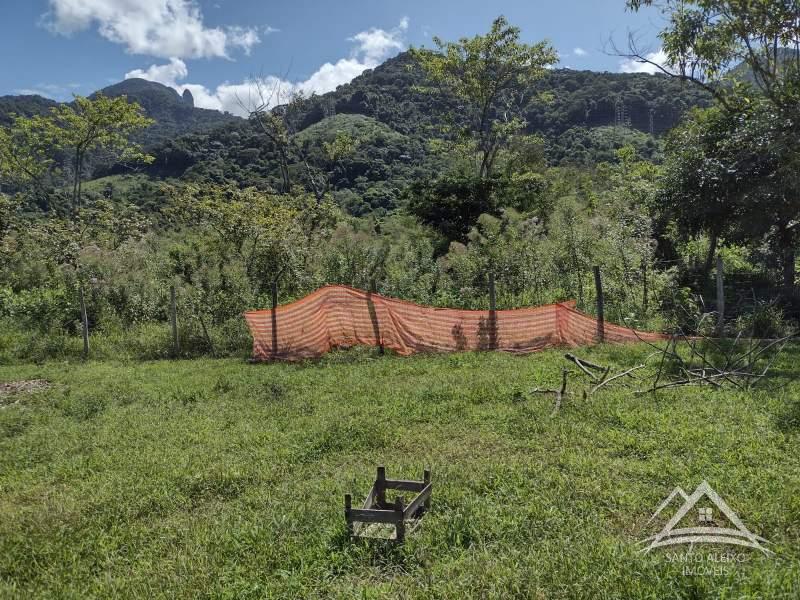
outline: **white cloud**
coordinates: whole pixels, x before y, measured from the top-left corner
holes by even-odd
[[[206,27],[203,21],[203,15],[196,0],[49,0],[50,10],[44,17],[44,21],[50,30],[66,36],[96,26],[100,35],[113,42],[123,45],[129,53],[168,58],[228,57],[232,49],[238,48],[247,53],[260,41],[258,30],[250,27]]]
[[[160,83],[172,87],[178,87],[177,82],[188,77],[188,69],[184,61],[178,58],[171,58],[169,64],[159,65],[151,65],[147,70],[137,69],[133,70],[125,74],[125,79],[136,78],[141,78]]]
[[[663,72],[655,65],[660,65],[665,68],[669,67],[667,56],[662,48],[657,51],[646,54],[645,58],[655,64],[640,61],[634,58],[625,59],[620,61],[619,66],[619,70],[624,73],[644,73],[653,74]]]
[[[180,93],[188,89],[194,97],[195,106],[225,111],[245,117],[248,111],[241,104],[250,107],[257,101],[259,86],[270,99],[269,106],[281,104],[294,94],[309,95],[313,93],[321,94],[335,90],[338,86],[347,83],[368,69],[374,68],[389,57],[405,48],[403,36],[408,27],[408,18],[404,17],[399,26],[389,31],[373,28],[359,33],[347,39],[356,44],[349,58],[342,58],[334,63],[325,63],[304,81],[291,81],[270,75],[248,79],[240,83],[225,82],[212,90],[203,85],[180,82],[188,77],[188,68],[180,58],[172,57],[169,63],[161,65],[152,65],[146,69],[137,69],[126,73],[125,78],[138,77],[155,81],[174,88]]]
[[[576,47],[573,49],[573,53],[577,56],[584,56],[588,54],[588,52],[582,48],[580,47]]]
[[[360,32],[347,40],[358,43],[358,48],[354,55],[363,55],[364,63],[375,63],[383,59],[394,51],[400,51],[404,49],[404,44],[400,38],[400,32],[406,31],[408,24],[408,19],[404,18],[399,27],[395,30],[388,32],[382,29],[372,28],[366,31]]]

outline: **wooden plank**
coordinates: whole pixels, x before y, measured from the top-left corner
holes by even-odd
[[[386,479],[384,466],[378,466],[376,480],[374,485],[375,491],[376,504],[380,507],[385,507],[386,505],[385,485]]]
[[[394,504],[395,510],[400,516],[396,523],[396,541],[403,544],[405,537],[405,528],[404,515],[405,513],[402,498],[397,497]]]
[[[362,506],[363,509],[369,509],[374,507],[375,499],[375,487],[373,486],[370,491]]]
[[[349,513],[351,520],[355,521],[371,523],[396,523],[400,520],[402,520],[402,513],[399,513],[395,510],[365,509],[351,509]]]
[[[399,480],[387,479],[385,482],[385,488],[390,489],[403,491],[420,492],[425,488],[425,483],[411,480]]]
[[[345,494],[345,517],[349,536],[354,536],[354,530],[351,512],[352,510],[352,500],[350,494]]]
[[[405,510],[404,514],[404,518],[408,519],[413,517],[417,510],[426,503],[430,496],[432,491],[432,484],[428,483],[422,491],[414,499]]]

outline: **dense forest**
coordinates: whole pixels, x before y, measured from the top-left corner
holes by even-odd
[[[499,17],[486,35],[404,52],[328,94],[292,98],[279,107],[252,106],[248,119],[197,108],[190,96],[153,82],[131,79],[65,105],[30,96],[0,98],[2,205],[0,224],[0,319],[13,324],[3,352],[36,356],[71,351],[80,318],[78,296],[84,293],[92,329],[124,342],[126,352],[157,357],[169,350],[162,337],[170,285],[178,290],[186,352],[238,352],[248,344],[240,312],[269,304],[276,285],[282,302],[299,297],[326,283],[340,282],[428,304],[485,309],[489,274],[496,278],[501,308],[575,298],[583,310],[594,310],[593,266],[602,267],[609,319],[639,327],[692,329],[704,320],[716,255],[730,264],[734,296],[727,313],[729,327],[756,327],[765,334],[783,326],[783,317],[795,311],[795,225],[797,221],[791,103],[775,95],[785,74],[767,86],[756,55],[741,68],[757,77],[695,81],[689,76],[601,73],[554,68],[558,58],[548,43],[523,44],[518,28]]]

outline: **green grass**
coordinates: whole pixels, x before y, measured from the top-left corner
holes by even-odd
[[[41,378],[52,381],[51,389],[18,397],[16,404],[0,408],[0,597],[332,598],[798,598],[800,590],[800,384],[786,382],[800,354],[789,354],[776,370],[775,389],[746,393],[682,389],[639,398],[621,389],[605,389],[589,399],[570,397],[555,416],[551,396],[526,394],[531,387],[556,387],[565,362],[557,350],[519,358],[496,353],[397,358],[358,351],[332,354],[320,361],[299,365],[251,365],[237,359],[145,362],[54,362],[0,367],[0,381]],[[718,576],[687,576],[661,552],[638,555],[645,522],[676,484],[690,492],[706,478],[749,527],[770,540],[774,558],[745,550],[749,560]],[[350,491],[359,502],[366,495],[377,464],[385,464],[389,477],[420,478],[424,465],[433,468],[432,510],[402,548],[383,542],[348,542],[343,517],[343,495]],[[631,346],[582,350],[578,353],[600,362],[633,366],[648,350]]]

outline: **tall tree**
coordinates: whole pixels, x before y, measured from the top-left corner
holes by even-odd
[[[281,176],[281,192],[287,194],[291,191],[292,181],[289,167],[297,150],[294,146],[292,137],[295,132],[295,118],[305,99],[301,92],[285,92],[280,81],[269,87],[262,77],[252,78],[252,85],[247,97],[237,97],[237,103],[249,115],[249,119],[254,122],[270,143],[276,154]]]
[[[463,38],[456,42],[446,42],[435,36],[436,50],[413,50],[414,55],[433,84],[453,94],[462,102],[467,126],[459,132],[461,141],[477,156],[477,172],[480,179],[491,176],[499,153],[526,124],[523,118],[523,109],[529,100],[530,85],[545,75],[547,67],[557,62],[557,53],[546,40],[532,45],[520,42],[520,29],[509,24],[505,17],[500,16],[493,22],[489,33],[469,38]]]
[[[668,18],[668,25],[660,34],[669,67],[656,63],[645,56],[631,43],[630,56],[658,67],[667,74],[688,80],[707,89],[726,107],[732,108],[753,85],[776,107],[797,111],[800,100],[800,4],[795,0],[664,0],[627,0],[626,5],[635,12],[646,6],[658,6]],[[731,79],[731,70],[742,62],[753,76]]]
[[[797,157],[800,153],[800,2],[795,0],[648,0],[627,0],[626,5],[637,12],[644,6],[659,6],[668,17],[668,24],[660,35],[669,66],[657,65],[665,72],[698,85],[711,92],[722,108],[732,116],[729,133],[721,139],[721,152],[714,150],[714,154],[730,162],[721,164],[729,173],[736,173],[742,187],[736,190],[748,202],[741,204],[745,209],[737,225],[752,236],[769,235],[779,238],[778,249],[783,265],[783,283],[787,294],[794,294],[796,230],[800,212],[800,186],[796,175]],[[643,62],[653,62],[631,45],[629,55]]]
[[[736,209],[741,197],[741,176],[745,173],[736,168],[737,159],[726,139],[732,134],[735,127],[735,119],[728,112],[715,108],[693,111],[687,119],[667,136],[665,148],[665,161],[658,198],[659,209],[662,217],[676,224],[680,237],[688,237],[704,233],[709,237],[709,248],[703,267],[704,277],[710,273],[720,237],[731,232],[736,218]]]
[[[33,117],[34,127],[38,128],[52,139],[55,147],[69,152],[73,158],[73,184],[72,199],[74,207],[80,205],[82,183],[87,159],[93,152],[101,150],[116,161],[153,162],[153,157],[144,153],[139,145],[131,141],[130,136],[135,132],[151,125],[154,121],[144,115],[142,107],[135,103],[129,103],[126,96],[111,98],[99,94],[92,98],[76,96],[73,103],[60,105],[53,108],[50,115]]]

